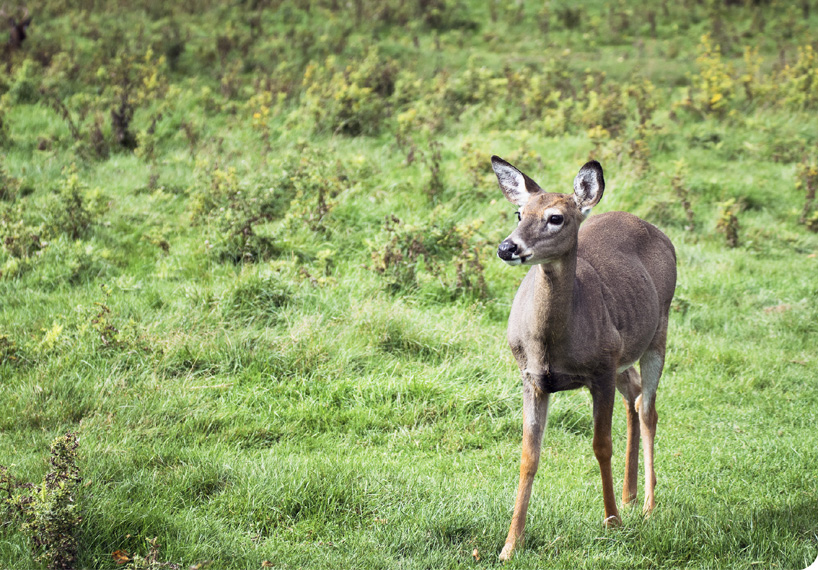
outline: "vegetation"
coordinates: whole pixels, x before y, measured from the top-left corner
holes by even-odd
[[[629,210],[661,227],[677,245],[679,277],[658,404],[657,509],[649,519],[625,509],[620,529],[604,530],[597,464],[592,452],[590,398],[584,390],[555,396],[528,522],[526,543],[507,568],[804,568],[818,556],[818,360],[818,205],[815,200],[818,132],[818,6],[815,2],[684,0],[549,2],[262,0],[245,2],[43,1],[28,6],[32,20],[23,42],[0,51],[0,497],[0,568],[447,568],[497,566],[516,490],[521,430],[519,377],[504,338],[508,309],[523,273],[497,261],[494,249],[517,222],[491,174],[489,156],[498,154],[534,176],[548,190],[568,192],[578,166],[593,156],[605,167],[606,192],[598,210]],[[622,480],[625,426],[621,410],[614,415],[614,474]]]

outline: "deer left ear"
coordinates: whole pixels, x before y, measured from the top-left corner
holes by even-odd
[[[583,216],[587,217],[591,210],[600,200],[603,194],[605,186],[602,167],[597,161],[589,161],[581,168],[574,181],[574,193],[573,197],[575,202],[582,212]]]

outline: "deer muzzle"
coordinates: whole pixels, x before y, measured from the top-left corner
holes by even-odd
[[[510,239],[506,239],[498,246],[498,257],[511,265],[516,265],[521,264],[523,260],[519,254],[519,249],[517,244]]]

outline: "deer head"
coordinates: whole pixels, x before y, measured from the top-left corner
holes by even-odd
[[[579,226],[602,197],[604,186],[603,170],[597,161],[588,162],[581,168],[574,181],[574,194],[551,193],[543,191],[537,183],[512,165],[493,155],[492,164],[505,197],[520,208],[518,214],[519,224],[512,234],[501,243],[498,249],[498,256],[511,265],[532,265],[552,262],[575,249],[577,243]]]

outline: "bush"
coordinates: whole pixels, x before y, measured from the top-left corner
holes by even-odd
[[[89,229],[106,207],[104,199],[99,189],[89,191],[86,185],[80,180],[76,164],[72,164],[63,169],[63,178],[59,184],[58,190],[48,205],[49,221],[45,227],[51,238],[65,235],[71,239],[76,240],[86,235]]]
[[[267,258],[276,251],[274,241],[271,236],[258,234],[260,226],[280,217],[283,212],[283,201],[277,189],[272,187],[249,186],[240,183],[237,171],[234,167],[223,169],[219,167],[211,167],[192,194],[191,209],[194,222],[209,224],[211,230],[206,245],[209,251],[221,259],[237,262]]]
[[[375,134],[379,131],[382,123],[388,114],[391,97],[394,92],[398,69],[396,62],[381,57],[376,48],[370,48],[362,59],[354,62],[341,70],[336,69],[336,59],[333,55],[327,58],[323,65],[312,63],[308,65],[303,78],[304,93],[303,98],[303,109],[310,117],[315,130],[352,136]]]
[[[385,219],[384,227],[388,241],[382,245],[371,247],[371,257],[373,264],[370,268],[384,276],[387,288],[394,292],[417,289],[429,284],[440,287],[445,291],[444,297],[455,298],[465,294],[485,298],[488,294],[480,252],[486,242],[475,238],[477,231],[482,224],[482,220],[477,220],[469,224],[459,225],[449,222],[422,228],[405,224],[394,215]]]
[[[80,488],[81,479],[77,462],[78,439],[72,432],[55,439],[51,447],[50,469],[40,486],[28,485],[14,485],[5,473],[0,473],[0,484],[5,479],[5,487],[17,486],[18,490],[10,500],[22,519],[22,530],[30,537],[36,560],[51,569],[62,570],[74,568],[77,552],[76,531],[81,519],[77,502],[77,495]]]
[[[7,95],[12,103],[19,104],[27,104],[36,103],[40,97],[39,89],[41,81],[41,70],[38,64],[30,59],[25,59],[16,72]]]

